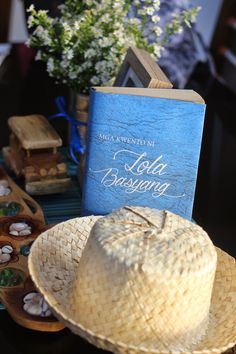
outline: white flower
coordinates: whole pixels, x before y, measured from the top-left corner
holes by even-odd
[[[73,71],[75,72],[69,72],[69,78],[72,80],[76,79],[78,75],[77,72]]]
[[[74,30],[77,31],[80,29],[80,21],[76,20],[78,21],[74,21]]]
[[[181,27],[178,28],[176,33],[181,34],[183,32],[183,28]]]
[[[161,54],[161,50],[162,48],[158,45],[157,44],[154,48],[154,53],[157,59],[158,58],[159,58]]]
[[[73,35],[73,32],[71,26],[66,22],[62,21],[62,24],[64,32],[64,40],[67,44],[69,42]]]
[[[34,32],[35,35],[39,37],[41,37],[44,33],[45,29],[41,26],[43,25],[39,25],[39,27],[38,25]]]
[[[115,65],[114,61],[110,60],[108,61],[107,62],[107,68],[113,69]]]
[[[147,14],[149,15],[153,15],[155,11],[156,10],[152,7],[148,7],[145,9]]]
[[[105,23],[109,23],[112,19],[111,15],[107,13],[105,14],[101,17],[99,22]]]
[[[65,69],[69,67],[70,65],[70,61],[66,59],[63,59],[60,64],[63,69]]]
[[[36,57],[47,63],[47,69],[50,75],[59,81],[63,81],[77,90],[85,93],[90,85],[106,85],[112,83],[123,60],[129,46],[141,47],[151,52],[155,58],[160,57],[163,48],[159,39],[163,31],[159,25],[160,21],[159,13],[161,0],[134,0],[130,1],[120,0],[81,0],[65,0],[60,9],[62,15],[57,18],[51,18],[45,10],[35,10],[32,4],[28,10],[30,14],[28,21],[29,28],[35,25],[35,31],[29,36],[28,45],[40,50]],[[174,14],[172,19],[165,28],[167,35],[162,37],[165,39],[175,33],[182,31],[182,27],[191,25],[196,16],[196,7],[189,10],[180,10],[178,14]]]
[[[72,49],[70,47],[70,49],[65,51],[64,53],[64,57],[68,60],[70,60],[74,57],[74,53]]]
[[[143,16],[144,15],[145,17],[146,13],[146,9],[138,9],[137,13],[139,13],[137,14]]]
[[[106,68],[107,63],[104,59],[103,61],[100,61],[96,63],[95,68],[96,72],[103,72]]]
[[[157,26],[155,26],[154,28],[153,26],[153,31],[156,35],[158,38],[162,33],[163,32],[161,28],[162,27]]]
[[[81,67],[81,71],[83,71],[87,69],[92,67],[93,65],[94,64],[90,61],[88,60],[82,64]]]
[[[116,11],[120,10],[121,11],[123,9],[122,6],[123,5],[122,2],[116,1],[112,4],[112,8]]]
[[[28,24],[28,28],[32,28],[33,24],[34,17],[31,15],[28,17],[27,26]]]
[[[153,0],[153,7],[156,9],[154,10],[159,10],[160,6],[160,0]]]
[[[31,45],[31,38],[30,37],[25,41],[25,45],[28,47],[32,46]]]
[[[31,4],[27,10],[26,11],[28,12],[32,12],[33,11],[35,7],[34,8],[34,4]]]
[[[157,15],[153,15],[151,18],[153,23],[158,23],[160,21],[160,17]]]
[[[129,21],[130,24],[135,25],[140,25],[141,22],[140,19],[136,18],[130,18]]]
[[[52,73],[54,69],[54,59],[51,57],[50,57],[47,62],[47,71],[50,73]]]
[[[98,41],[98,45],[103,48],[105,47],[109,47],[112,46],[113,42],[113,39],[108,37],[102,37],[104,38],[100,38]]]
[[[97,76],[93,76],[90,80],[90,83],[93,85],[98,85],[100,81],[98,77]]]
[[[40,50],[38,50],[35,56],[35,60],[41,60],[42,58],[42,54]]]
[[[102,85],[107,85],[108,80],[109,82],[110,76],[108,72],[105,72],[101,74],[100,79]]]
[[[43,45],[51,45],[51,38],[50,38],[48,30],[45,29],[40,25],[35,29],[34,34],[35,35],[45,44]]]
[[[92,48],[88,49],[84,54],[84,58],[91,58],[95,56],[96,56],[96,51]]]
[[[91,28],[91,29],[94,35],[94,36],[98,38],[102,36],[102,32],[100,28],[94,27]]]

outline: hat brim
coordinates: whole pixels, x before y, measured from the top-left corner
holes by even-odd
[[[36,286],[43,295],[57,318],[73,331],[72,332],[79,335],[98,347],[117,353],[125,353],[129,354],[140,353],[144,353],[155,354],[159,353],[168,354],[172,353],[200,354],[221,353],[232,347],[236,344],[236,268],[235,259],[220,249],[216,248],[218,256],[217,267],[210,310],[211,319],[206,336],[190,351],[183,352],[175,351],[161,351],[157,348],[139,347],[128,344],[115,340],[111,337],[107,338],[100,333],[95,333],[90,329],[85,327],[77,321],[74,315],[73,303],[70,300],[70,287],[75,279],[77,267],[88,238],[92,227],[99,216],[92,216],[74,219],[61,223],[41,234],[33,244],[29,258],[29,268],[30,274]]]

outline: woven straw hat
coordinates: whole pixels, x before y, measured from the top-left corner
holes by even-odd
[[[56,317],[74,332],[98,347],[117,353],[133,354],[138,353],[188,353],[199,354],[222,353],[236,344],[236,268],[234,259],[218,248],[214,248],[206,234],[200,227],[169,212],[161,212],[148,208],[128,207],[124,215],[118,213],[115,219],[109,216],[103,218],[94,216],[74,219],[57,225],[39,236],[32,247],[29,259],[29,268],[32,279],[51,307]],[[156,267],[152,251],[153,235],[163,238],[159,245],[171,244],[171,250],[163,248],[161,252],[165,254],[165,261],[172,275],[175,266],[177,276],[166,291],[163,287],[157,289],[156,277],[152,277],[152,266]],[[217,266],[213,281],[213,290],[209,305],[209,321],[202,324],[205,334],[197,336],[193,324],[205,309],[201,309],[207,302],[212,274],[215,249],[217,254]],[[163,298],[165,310],[170,309],[163,323],[163,337],[158,334],[161,317],[155,322],[155,309],[159,307],[158,300]],[[163,339],[183,328],[184,321],[187,335],[175,348]],[[186,293],[184,286],[193,287],[196,297],[195,302],[187,304],[182,303],[182,311],[176,304],[181,303],[182,289]],[[204,286],[200,286],[193,274],[199,267],[203,269],[202,278],[209,277]],[[182,272],[187,285],[177,279],[181,265],[184,265]],[[130,219],[136,226],[131,239],[129,236]],[[181,255],[191,254],[191,248],[197,254],[186,261]],[[193,275],[193,283],[189,282],[186,263]],[[135,249],[141,248],[142,262],[140,263]],[[127,276],[127,269],[132,270],[135,280]],[[199,247],[199,242],[206,250],[203,258]],[[168,276],[168,271],[162,267],[163,279]],[[133,294],[130,295],[130,288],[126,285],[132,281]],[[140,244],[140,227],[145,235]],[[128,255],[120,252],[125,246],[129,251]],[[186,239],[191,239],[187,254]],[[173,256],[178,248],[177,257],[173,261]],[[176,235],[182,242],[176,244]],[[188,345],[184,348],[185,339]],[[197,311],[193,312],[196,304]],[[123,226],[122,233],[119,226]],[[192,312],[187,310],[192,307]],[[151,309],[153,316],[149,314]]]

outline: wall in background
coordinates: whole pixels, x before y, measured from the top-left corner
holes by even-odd
[[[194,6],[201,6],[202,8],[198,16],[197,22],[197,26],[199,31],[202,36],[204,41],[207,46],[210,46],[216,24],[223,1],[224,0],[191,0],[190,3]]]
[[[190,3],[194,6],[198,5],[202,7],[202,9],[198,17],[197,25],[200,33],[201,33],[206,44],[210,45],[215,27],[216,23],[223,0],[191,0]],[[24,42],[27,38],[27,32],[25,22],[23,4],[22,0],[12,0],[12,4],[10,21],[9,36],[9,42]]]
[[[8,42],[13,43],[25,42],[28,36],[27,30],[26,27],[24,9],[23,5],[23,1],[19,0],[12,0],[9,29],[8,36]]]

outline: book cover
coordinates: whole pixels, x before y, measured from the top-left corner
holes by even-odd
[[[205,107],[204,101],[191,102],[191,93],[184,90],[129,89],[125,88],[103,90],[99,88],[92,88],[90,96],[90,106],[86,162],[83,193],[82,204],[83,215],[103,215],[110,213],[113,209],[127,205],[139,205],[168,210],[186,218],[191,219],[197,175],[204,119]],[[154,97],[158,94],[162,97]]]

